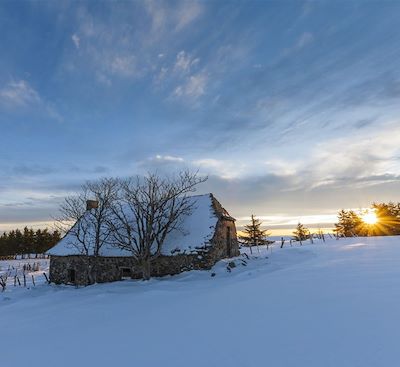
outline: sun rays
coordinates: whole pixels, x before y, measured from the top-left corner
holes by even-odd
[[[365,224],[370,225],[375,225],[378,221],[377,215],[376,215],[375,211],[368,211],[361,215],[362,222],[363,221]]]

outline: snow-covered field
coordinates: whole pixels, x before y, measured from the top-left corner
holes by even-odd
[[[284,248],[273,247],[272,253],[263,248],[258,258],[248,260],[246,266],[238,259],[234,260],[237,266],[229,272],[226,267],[229,261],[219,262],[212,271],[195,271],[147,282],[129,281],[79,288],[41,284],[29,289],[10,287],[0,295],[0,366],[22,367],[65,366],[175,366],[254,367],[258,366],[329,367],[400,367],[400,237],[376,237],[333,240]]]

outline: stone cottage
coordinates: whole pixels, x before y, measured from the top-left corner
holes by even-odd
[[[239,249],[235,224],[235,219],[231,217],[212,194],[193,196],[189,199],[194,201],[192,214],[184,218],[182,231],[174,230],[169,234],[164,243],[161,255],[152,262],[151,269],[151,276],[157,276],[173,275],[187,270],[198,269],[210,269],[219,259],[239,256]],[[95,271],[97,282],[108,282],[120,280],[126,278],[142,278],[142,272],[131,253],[110,244],[101,248],[100,256],[95,259],[91,256],[81,255],[78,249],[73,245],[74,237],[71,233],[67,233],[58,244],[48,251],[50,258],[50,281],[56,283],[84,285],[89,283],[89,270],[93,268],[94,261],[96,261]],[[88,203],[92,208],[94,203]]]

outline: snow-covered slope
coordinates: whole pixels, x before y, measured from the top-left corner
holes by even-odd
[[[125,281],[76,289],[69,286],[42,285],[28,290],[12,287],[0,295],[0,324],[2,328],[0,366],[69,366],[159,366],[190,367],[207,366],[254,367],[259,366],[292,367],[395,367],[400,365],[400,350],[397,343],[400,338],[400,237],[330,240],[326,243],[298,245],[281,249],[276,245],[270,253],[263,248],[259,256],[244,262],[240,259],[235,260],[237,266],[227,272],[228,260],[219,262],[211,271],[194,271],[146,282],[138,281]]]
[[[193,206],[193,212],[189,215],[184,217],[181,229],[172,231],[167,237],[163,245],[162,251],[164,255],[172,255],[180,253],[186,253],[195,252],[197,248],[203,247],[212,239],[218,219],[212,206],[212,198],[209,193],[204,195],[196,195],[189,198]],[[82,253],[79,251],[80,245],[74,246],[77,242],[76,238],[68,233],[58,244],[48,251],[48,254],[61,256],[70,255],[78,255]],[[132,256],[129,251],[122,250],[114,246],[108,245],[103,245],[100,251],[101,256]]]

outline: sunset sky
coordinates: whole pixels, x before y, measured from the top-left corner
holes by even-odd
[[[372,201],[400,201],[400,2],[391,1],[285,2],[247,1],[168,2],[154,1],[118,2],[6,1],[0,3],[0,231],[25,225],[40,226],[51,221],[62,198],[78,189],[84,181],[104,176],[123,176],[153,171],[170,173],[183,168],[198,169],[209,176],[208,182],[199,188],[199,192],[212,192],[241,225],[254,213],[270,228],[292,228],[300,220],[306,224],[326,226],[334,222],[337,209],[368,207]]]

